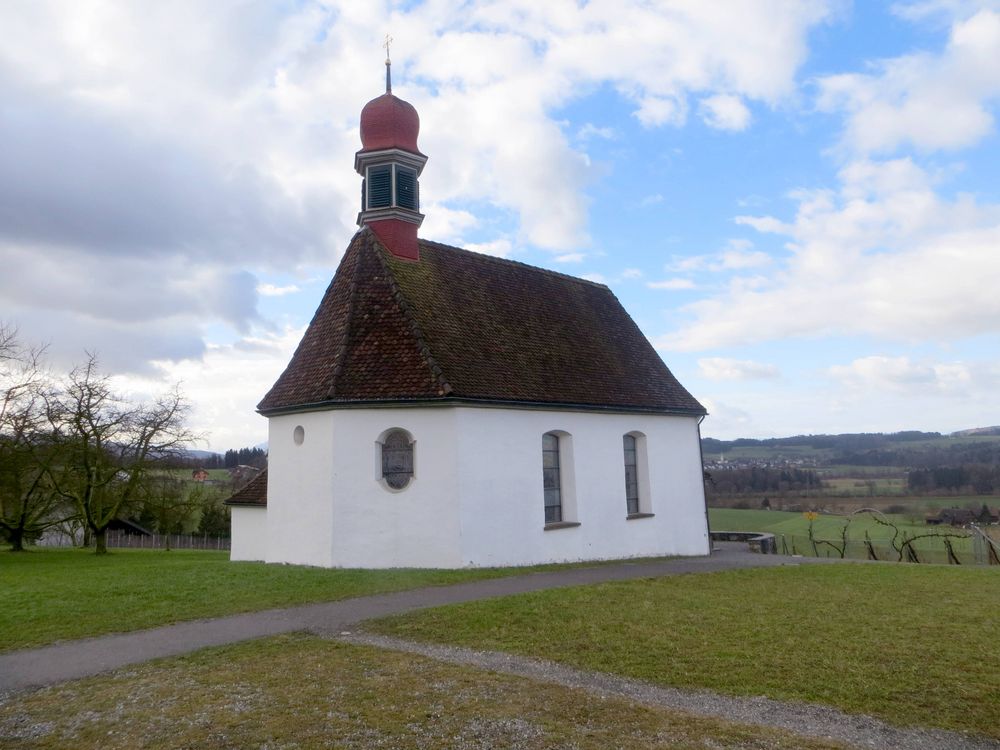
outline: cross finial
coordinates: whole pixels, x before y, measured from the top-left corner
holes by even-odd
[[[390,71],[391,67],[390,52],[390,46],[393,40],[390,34],[386,33],[382,46],[386,49],[386,58],[385,62],[386,68],[386,93],[391,93],[391,82]]]

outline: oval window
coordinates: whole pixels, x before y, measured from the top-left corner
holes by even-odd
[[[403,430],[391,430],[385,437],[381,447],[382,469],[382,477],[391,489],[403,489],[413,477],[413,444],[408,434]]]

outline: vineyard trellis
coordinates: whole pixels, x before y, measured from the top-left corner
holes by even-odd
[[[1000,565],[1000,544],[979,526],[972,524],[965,527],[946,530],[937,529],[920,533],[913,533],[901,529],[887,516],[877,509],[864,508],[842,517],[844,521],[835,538],[824,538],[817,534],[814,523],[821,515],[812,511],[804,515],[809,522],[806,534],[778,534],[777,548],[781,554],[919,563]],[[892,534],[888,538],[874,539],[866,528],[863,539],[850,538],[850,527],[853,519],[862,514],[867,515],[877,524],[891,530]]]

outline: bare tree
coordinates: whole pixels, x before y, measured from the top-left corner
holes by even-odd
[[[47,466],[46,474],[60,496],[72,502],[94,538],[96,554],[106,554],[106,532],[108,527],[124,510],[141,501],[147,494],[155,468],[171,459],[195,438],[185,426],[187,404],[177,388],[150,403],[132,404],[114,391],[108,376],[101,373],[96,358],[90,354],[88,361],[71,372],[62,387],[51,394],[47,404],[47,419],[54,443],[60,448],[61,463]]]
[[[201,507],[203,491],[201,486],[195,486],[171,473],[164,471],[159,471],[149,476],[143,491],[143,509],[155,519],[157,532],[164,536],[164,549],[171,550],[170,538],[173,533],[182,534],[185,523],[191,520],[196,510]]]
[[[45,467],[58,459],[45,428],[45,394],[47,383],[40,364],[43,349],[31,349],[19,344],[15,328],[0,323],[0,530],[9,540],[14,551],[23,551],[25,541],[38,536],[48,527],[62,523],[74,515],[49,481]]]

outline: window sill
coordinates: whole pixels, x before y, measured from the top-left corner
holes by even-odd
[[[631,513],[626,516],[626,520],[631,520],[654,517],[656,515],[653,513],[647,513],[641,512],[639,513]]]
[[[579,522],[563,521],[559,522],[546,523],[542,529],[545,531],[577,527],[581,525]]]

